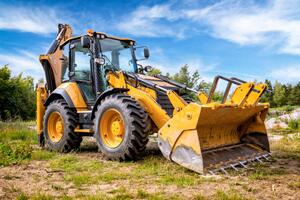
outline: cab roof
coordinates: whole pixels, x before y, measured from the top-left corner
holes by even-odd
[[[124,38],[108,35],[106,33],[100,32],[94,32],[97,34],[97,38],[99,38],[103,39],[108,38],[116,40],[119,40],[127,43],[131,45],[134,45],[135,43],[135,41],[131,39],[127,38]],[[68,43],[73,40],[79,39],[84,36],[88,35],[90,34],[86,34],[84,35],[72,37],[68,39],[62,44],[59,46],[62,47],[64,46]]]

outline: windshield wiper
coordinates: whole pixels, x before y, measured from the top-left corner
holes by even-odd
[[[114,70],[119,70],[119,67],[115,66],[106,55],[102,54],[102,57],[106,58],[107,60]]]

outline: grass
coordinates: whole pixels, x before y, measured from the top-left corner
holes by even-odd
[[[277,115],[284,113],[282,112],[289,113],[290,113],[298,107],[296,106],[288,106],[290,105],[286,106],[278,107],[274,108],[270,108],[270,112],[272,113],[275,112],[279,114]]]
[[[34,141],[35,136],[34,130],[29,129],[28,126],[33,125],[33,122],[0,122],[0,167],[6,166],[15,163],[19,163],[25,160],[30,160],[33,150],[31,145]]]
[[[193,200],[206,200],[206,197],[201,194],[197,194],[193,196]]]
[[[291,182],[287,185],[291,188],[294,189],[300,189],[300,181],[293,181],[295,182]]]
[[[167,175],[169,176],[164,176],[158,181],[161,183],[165,185],[171,185],[176,184],[178,186],[192,186],[197,184],[199,182],[194,177],[182,175],[183,176],[171,176]]]
[[[0,143],[5,143],[13,141],[25,141],[29,142],[36,143],[36,135],[35,130],[28,128],[31,126],[32,128],[35,124],[35,122],[34,121],[24,122],[20,121],[14,122],[1,122],[0,120]]]
[[[19,194],[16,199],[19,200],[54,200],[55,198],[54,196],[43,194],[37,194],[30,196],[27,195],[23,193]]]
[[[49,156],[53,158],[49,161],[49,165],[52,169],[57,170],[62,170],[66,172],[81,172],[85,171],[90,172],[97,172],[103,168],[105,164],[101,162],[95,159],[96,160],[84,160],[84,162],[75,154],[71,153],[67,154],[59,154],[50,152],[48,156],[46,153],[46,157]]]
[[[137,177],[156,177],[155,181],[150,179],[153,183],[158,183],[164,185],[174,185],[182,187],[186,187],[190,186],[199,185],[204,182],[213,182],[216,180],[213,178],[206,178],[196,173],[190,171],[180,166],[168,161],[160,156],[150,156],[139,162],[133,171],[133,175]]]
[[[96,178],[93,174],[87,173],[81,173],[79,174],[69,174],[64,177],[65,180],[71,182],[76,186],[79,187],[85,185],[90,185],[99,183],[102,180],[97,176]]]
[[[299,160],[300,158],[300,137],[294,136],[296,137],[292,137],[284,136],[281,140],[275,141],[273,141],[271,146],[271,150],[275,152],[278,156],[287,158],[291,158]]]
[[[29,144],[23,143],[17,143],[16,142],[7,144],[0,143],[0,167],[6,166],[11,164],[14,163],[19,163],[23,161],[24,160],[31,159],[32,148],[31,148]]]
[[[100,170],[91,172],[89,168],[87,168],[87,172],[80,172],[74,171],[70,172],[64,176],[64,179],[69,182],[72,182],[75,186],[79,187],[85,185],[89,185],[101,183],[112,183],[115,181],[128,180],[132,179],[132,177],[130,173],[123,172],[117,171],[112,171]]]
[[[60,195],[55,196],[43,193],[39,193],[31,195],[27,195],[22,192],[18,195],[16,199],[19,200],[50,200],[55,199],[68,200],[72,199],[89,200],[128,200],[135,199],[156,200],[178,200],[183,199],[176,195],[165,195],[167,194],[161,192],[149,193],[145,191],[139,190],[136,192],[131,192],[127,189],[124,187],[118,187],[120,188],[114,189],[106,193],[100,192],[95,193],[97,194],[83,194],[85,193],[78,194],[74,196]],[[192,198],[194,199],[196,200],[196,198]]]
[[[107,161],[106,163],[95,160],[85,160],[84,162],[80,159],[74,154],[63,154],[61,155],[57,155],[50,160],[49,163],[50,168],[54,171],[62,171],[66,173],[64,177],[65,181],[71,182],[78,187],[85,185],[89,185],[98,183],[103,182],[110,183],[116,180],[120,180],[129,179],[130,175],[124,171],[122,171],[122,167],[116,163],[111,161]],[[114,164],[119,169],[115,171],[110,170]]]
[[[197,186],[203,183],[215,182],[216,180],[213,178],[207,178],[200,175],[196,174],[193,172],[187,172],[183,174],[179,173],[171,174],[167,173],[161,177],[158,181],[158,182],[163,184],[166,185],[175,185],[180,187]]]
[[[58,155],[56,152],[52,152],[43,150],[37,150],[33,151],[31,155],[31,159],[34,160],[45,161],[50,160],[54,158]]]
[[[292,130],[300,130],[300,119],[294,120],[296,119],[291,119],[293,120],[288,121],[288,127]]]
[[[248,178],[251,180],[263,180],[271,178],[275,176],[282,175],[286,174],[285,170],[276,168],[272,168],[269,166],[265,164],[258,163],[254,165],[253,169],[248,171]]]
[[[222,191],[223,190],[218,190],[215,195],[214,199],[219,200],[244,200],[248,199],[243,196],[239,194],[234,191],[230,190],[226,192]]]
[[[268,165],[259,164],[251,169],[245,170],[246,176],[242,176],[245,182],[238,186],[232,184],[232,181],[240,180],[240,176],[233,174],[234,179],[223,177],[217,177],[201,176],[165,159],[159,155],[146,156],[143,160],[132,162],[119,162],[107,161],[97,157],[97,152],[92,156],[85,156],[85,152],[79,152],[66,154],[62,154],[47,151],[37,148],[36,135],[35,131],[27,127],[34,126],[34,122],[28,122],[6,123],[0,122],[0,166],[7,166],[13,164],[19,164],[25,162],[36,161],[47,170],[48,176],[42,177],[38,174],[32,174],[31,177],[34,182],[46,178],[50,189],[47,189],[47,195],[42,189],[39,193],[28,195],[12,188],[7,192],[17,199],[84,199],[88,200],[97,199],[148,199],[152,200],[173,199],[186,199],[188,194],[188,198],[196,200],[210,199],[225,200],[234,200],[245,199],[246,194],[254,195],[259,189],[252,186],[262,180],[272,180],[272,178],[281,177],[289,173],[284,169],[273,167],[272,169],[272,164]],[[291,138],[289,135],[285,134],[281,140],[272,142],[271,146],[274,153],[278,158],[300,159],[300,138],[295,137]],[[299,179],[297,180],[287,180],[286,186],[294,190],[298,190],[300,186]],[[221,182],[235,189],[225,190],[216,190],[220,187],[215,187]],[[2,181],[12,182],[17,178],[10,174],[3,176]],[[105,186],[109,184],[112,188],[102,190],[97,188],[99,186]],[[66,191],[70,188],[75,191],[71,196],[67,196]],[[202,188],[209,186],[209,195]],[[92,189],[97,191],[90,194],[86,192]],[[53,176],[57,172],[60,176]],[[53,193],[48,193],[48,191],[53,191]],[[192,191],[191,193],[185,191]]]
[[[28,200],[29,198],[27,195],[22,192],[22,193],[17,196],[16,200]]]

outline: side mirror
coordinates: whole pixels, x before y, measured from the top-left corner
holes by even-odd
[[[146,46],[141,46],[137,47],[134,47],[135,54],[137,62],[138,61],[144,60],[148,59],[150,55],[149,50]]]
[[[148,48],[146,46],[144,49],[144,55],[145,59],[148,59],[150,57],[150,53]]]
[[[153,67],[151,66],[145,66],[144,69],[144,71],[149,72],[153,70]]]
[[[88,36],[82,36],[81,39],[81,44],[83,48],[90,48],[90,40]]]

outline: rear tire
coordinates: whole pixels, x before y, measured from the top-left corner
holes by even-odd
[[[142,158],[145,152],[146,146],[148,142],[148,137],[151,124],[150,119],[148,115],[140,105],[133,99],[129,96],[125,94],[114,94],[105,98],[97,108],[97,111],[95,112],[94,125],[94,132],[97,142],[99,149],[108,159],[124,161],[125,160],[136,160]],[[107,114],[114,112],[117,117],[119,112],[120,120],[117,120],[118,124],[121,120],[121,124],[116,126],[121,128],[116,130],[118,131],[123,129],[122,126],[124,131],[117,132],[117,136],[122,138],[119,143],[113,143],[113,145],[110,145],[109,141],[109,134],[113,134],[109,131],[113,129],[113,117],[108,116],[113,114]]]
[[[75,149],[78,149],[82,140],[81,136],[74,132],[78,122],[78,118],[76,112],[68,107],[67,103],[64,100],[60,99],[52,102],[47,108],[44,116],[43,129],[44,136],[45,140],[45,147],[50,150],[61,152],[65,153]],[[52,123],[56,121],[56,124]],[[59,131],[56,130],[59,129]]]

